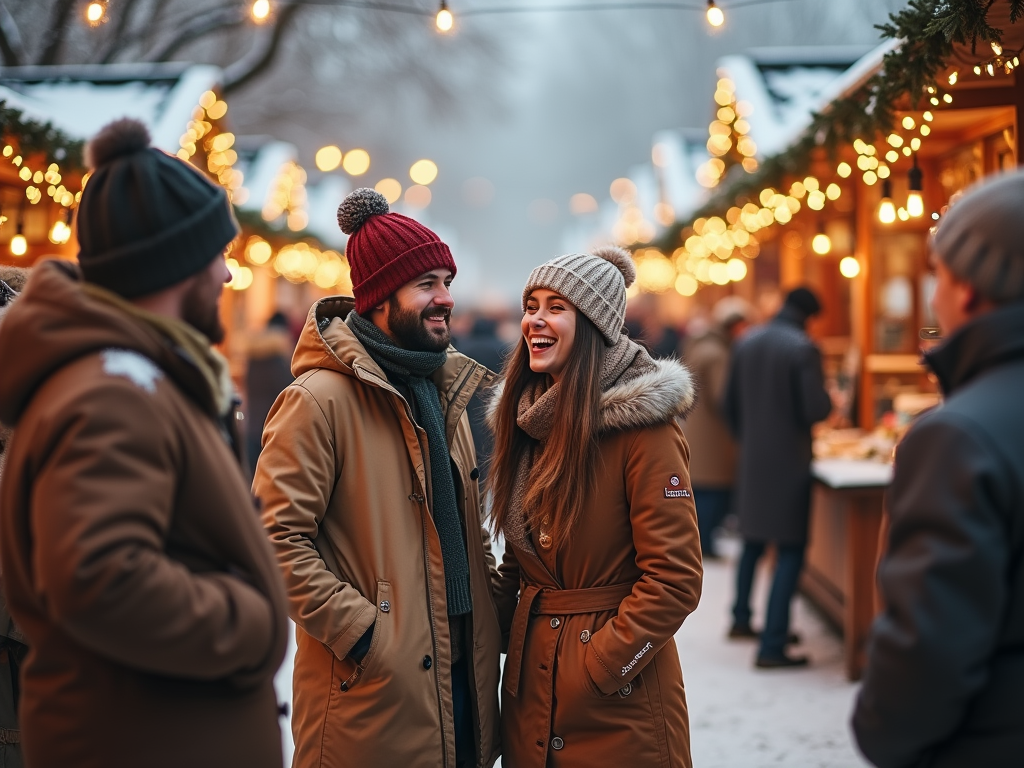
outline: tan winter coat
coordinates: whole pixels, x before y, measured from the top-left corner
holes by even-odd
[[[726,489],[733,486],[735,477],[737,448],[724,417],[722,408],[729,369],[730,341],[726,332],[717,327],[713,327],[704,334],[687,342],[684,352],[685,362],[696,380],[699,397],[692,412],[687,417],[683,426],[692,453],[689,470],[692,483],[697,489]]]
[[[26,764],[38,768],[281,767],[281,743],[273,676],[283,657],[287,632],[285,592],[229,438],[229,426],[217,416],[211,391],[199,370],[151,327],[86,294],[71,265],[47,261],[36,268],[28,286],[6,316],[0,335],[0,420],[16,425],[0,495],[0,552],[10,611],[31,645],[21,680],[21,727]]]
[[[414,424],[410,408],[342,320],[353,307],[353,300],[334,296],[313,306],[293,358],[294,383],[281,394],[268,417],[254,488],[263,506],[263,520],[283,571],[297,631],[292,727],[296,745],[295,768],[373,766],[384,768],[454,768],[455,760],[449,632],[441,548],[428,503],[425,432]],[[471,396],[489,375],[484,367],[449,349],[448,363],[434,374],[444,410],[469,559],[473,606],[471,636],[466,642],[476,694],[480,766],[491,766],[499,753],[497,697],[500,637],[490,589],[493,559],[482,528],[474,447],[465,408]],[[361,665],[347,657],[354,644],[376,622],[371,645]]]
[[[533,533],[534,555],[508,543],[496,587],[501,622],[509,644],[502,689],[503,764],[509,768],[546,768],[594,766],[627,766],[631,768],[690,768],[689,726],[681,668],[673,635],[699,602],[702,570],[697,523],[687,470],[688,447],[676,419],[693,405],[693,387],[687,370],[675,361],[663,360],[656,371],[630,383],[613,387],[602,396],[600,467],[594,486],[586,493],[585,518],[569,540],[544,549]]]

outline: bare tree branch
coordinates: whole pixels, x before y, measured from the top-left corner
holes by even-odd
[[[188,44],[210,33],[242,24],[248,17],[246,9],[236,4],[213,9],[197,16],[178,30],[176,35],[148,57],[147,61],[158,62],[167,61],[179,50]]]
[[[106,49],[99,57],[99,62],[105,64],[110,63],[125,46],[130,42],[131,38],[126,34],[132,14],[139,0],[122,0],[116,26],[110,38]]]
[[[43,36],[43,50],[36,64],[45,65],[58,63],[74,8],[76,0],[57,0],[51,10],[50,20]]]
[[[225,68],[222,86],[224,92],[228,93],[238,89],[264,72],[273,64],[289,26],[296,16],[300,7],[297,3],[282,7],[277,11],[274,28],[265,43],[255,45],[251,52],[241,59]]]
[[[16,66],[22,64],[25,60],[25,52],[19,28],[14,18],[6,7],[2,0],[0,0],[0,53],[2,53],[4,64],[8,66]]]

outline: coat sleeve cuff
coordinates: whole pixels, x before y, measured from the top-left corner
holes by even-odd
[[[364,633],[373,625],[376,618],[376,607],[368,601],[364,600],[364,604],[355,617],[336,638],[327,644],[338,659],[344,659]]]
[[[606,665],[597,653],[592,643],[588,644],[585,653],[585,662],[587,671],[597,688],[605,695],[613,694],[628,682],[628,678],[621,678],[615,675]]]

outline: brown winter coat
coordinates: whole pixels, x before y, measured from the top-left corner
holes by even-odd
[[[27,288],[7,315],[0,335],[0,419],[16,425],[0,497],[0,551],[10,611],[31,644],[21,688],[22,737],[27,764],[40,768],[281,766],[281,744],[273,676],[284,655],[287,629],[285,595],[223,420],[217,416],[212,393],[198,369],[150,326],[86,294],[72,266],[48,261],[36,268]]]
[[[263,504],[263,520],[285,576],[293,618],[298,626],[292,722],[296,768],[370,766],[385,768],[453,768],[455,759],[449,631],[441,546],[426,499],[430,499],[424,431],[415,425],[409,406],[343,321],[353,306],[352,298],[333,297],[313,306],[293,358],[295,381],[279,396],[268,419],[253,489]],[[491,592],[490,550],[481,526],[475,454],[465,406],[489,374],[484,367],[449,349],[448,362],[434,374],[444,413],[467,548],[473,604],[471,638],[466,641],[476,693],[479,766],[491,766],[499,753],[497,698],[500,638]],[[376,622],[372,642],[360,665],[347,656],[354,644]]]
[[[627,766],[631,768],[690,768],[688,716],[678,652],[673,637],[686,617],[697,607],[701,589],[702,569],[696,516],[687,471],[688,447],[675,418],[693,406],[693,388],[688,372],[678,362],[659,361],[655,372],[604,392],[601,411],[600,465],[594,486],[586,493],[585,518],[569,540],[544,549],[534,533],[534,555],[507,543],[496,591],[501,622],[509,646],[502,689],[503,764],[509,768],[556,768],[560,766]]]
[[[726,332],[718,327],[713,327],[704,334],[688,341],[684,351],[684,358],[697,383],[699,394],[695,407],[686,419],[683,428],[692,452],[689,468],[691,482],[697,489],[726,489],[734,485],[737,448],[722,411],[729,368],[730,341]]]

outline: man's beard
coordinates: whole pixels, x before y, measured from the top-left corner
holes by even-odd
[[[219,283],[212,289],[207,282],[197,280],[182,299],[182,319],[188,324],[206,336],[212,344],[218,344],[225,339],[225,330],[221,322],[217,299],[223,288]]]
[[[404,309],[394,295],[389,300],[388,328],[402,348],[417,351],[441,352],[447,349],[450,343],[451,335],[449,326],[450,314],[447,309],[435,306],[429,307],[421,312]],[[436,332],[428,329],[424,324],[425,318],[440,316],[444,315],[446,324],[443,332]]]

